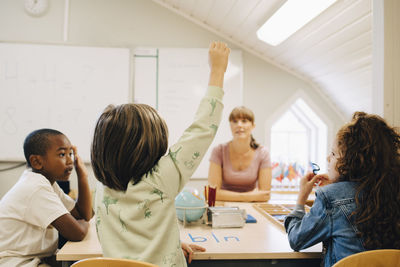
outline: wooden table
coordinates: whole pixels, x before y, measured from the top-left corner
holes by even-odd
[[[206,260],[207,266],[220,266],[226,263],[230,266],[248,265],[259,266],[304,266],[318,266],[321,255],[322,248],[321,244],[316,245],[301,252],[294,252],[290,247],[288,242],[286,233],[254,209],[251,203],[226,203],[225,206],[237,206],[256,218],[257,223],[248,223],[242,228],[225,228],[219,229],[199,223],[186,225],[185,227],[179,222],[181,242],[193,243],[202,246],[206,248],[206,252],[196,253],[195,252],[191,266],[199,266],[204,265]],[[74,261],[86,258],[102,256],[102,252],[101,247],[97,238],[94,219],[92,219],[89,231],[84,240],[79,242],[67,242],[58,252],[56,258],[59,261]]]
[[[68,261],[75,261],[88,258],[98,257],[102,257],[102,250],[101,246],[97,237],[95,222],[95,217],[93,217],[90,222],[90,226],[87,234],[83,240],[78,242],[68,241],[56,254],[56,260],[65,262]]]

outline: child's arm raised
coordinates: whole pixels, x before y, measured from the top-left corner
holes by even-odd
[[[168,155],[160,159],[158,166],[159,177],[172,177],[167,179],[159,179],[164,186],[167,194],[174,196],[179,193],[192,175],[200,163],[217,132],[222,116],[223,105],[222,100],[224,92],[222,88],[224,80],[224,75],[227,67],[230,50],[225,43],[219,42],[214,42],[210,44],[208,56],[210,72],[207,91],[205,95],[201,100],[192,124],[187,128],[177,142],[170,147]],[[177,176],[180,179],[172,179]]]
[[[75,207],[71,211],[72,216],[77,219],[83,219],[87,221],[91,219],[93,215],[92,204],[92,199],[88,182],[88,173],[83,161],[78,154],[76,146],[72,147],[74,154],[75,161],[74,163],[77,174],[78,180],[78,198]]]

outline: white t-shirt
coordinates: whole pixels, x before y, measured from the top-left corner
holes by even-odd
[[[58,231],[50,224],[56,219],[72,210],[75,205],[75,201],[63,192],[57,183],[51,184],[43,175],[26,170],[17,182],[0,201],[0,266],[36,266],[40,262],[40,258],[52,255],[57,250],[58,236]]]

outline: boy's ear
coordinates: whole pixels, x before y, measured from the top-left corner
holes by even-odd
[[[43,166],[42,161],[42,159],[40,155],[30,155],[29,159],[31,167],[36,170],[41,170]]]

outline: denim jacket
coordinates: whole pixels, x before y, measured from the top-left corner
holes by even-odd
[[[323,241],[324,253],[324,262],[323,266],[331,266],[341,259],[349,255],[360,252],[365,250],[361,239],[356,236],[357,230],[354,224],[354,220],[350,218],[351,213],[356,209],[355,196],[356,184],[352,182],[338,182],[317,189],[315,201],[309,213],[305,214],[303,211],[295,210],[285,218],[285,226],[291,248],[297,251],[307,248]]]

